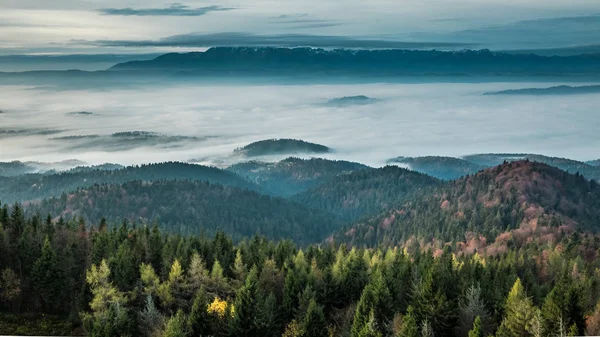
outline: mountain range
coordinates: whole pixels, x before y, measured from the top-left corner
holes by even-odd
[[[47,70],[16,72],[0,72],[0,83],[13,84],[33,82],[37,85],[57,85],[79,88],[83,86],[98,87],[107,87],[115,85],[133,85],[149,81],[173,82],[192,81],[251,81],[255,83],[271,83],[278,81],[288,83],[302,82],[329,83],[333,81],[354,82],[407,81],[448,81],[477,82],[492,79],[514,79],[533,78],[539,81],[552,81],[568,79],[572,81],[590,81],[600,76],[600,53],[562,56],[549,56],[521,53],[514,54],[487,50],[440,51],[436,50],[409,50],[403,49],[369,50],[301,48],[252,47],[214,47],[202,52],[176,53],[164,54],[151,59],[144,57],[139,60],[117,63],[107,69],[92,71],[76,70]],[[538,90],[498,92],[498,94],[548,94],[563,93],[566,89],[570,93],[581,92],[582,88],[566,88],[561,87]]]

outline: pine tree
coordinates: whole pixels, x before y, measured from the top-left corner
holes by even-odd
[[[110,269],[105,260],[102,260],[99,266],[93,265],[91,267],[86,274],[86,280],[90,288],[93,298],[89,305],[92,310],[94,315],[97,316],[101,315],[108,310],[111,305],[115,303],[121,305],[126,303],[126,298],[123,293],[118,290],[112,283],[110,280]]]
[[[242,256],[241,250],[237,249],[239,250],[236,252],[236,256],[234,261],[233,272],[237,280],[242,282],[246,279],[247,269],[243,261]]]
[[[466,337],[472,328],[476,317],[480,318],[482,325],[483,334],[489,333],[492,329],[493,325],[493,321],[486,307],[481,294],[481,287],[473,285],[468,288],[463,297],[459,302],[459,324],[457,330],[457,335]]]
[[[377,325],[375,318],[375,315],[373,310],[371,310],[368,321],[361,330],[358,334],[357,336],[362,337],[381,337],[384,335],[377,329],[376,325]]]
[[[373,311],[375,322],[375,329],[378,330],[387,323],[392,312],[391,305],[392,300],[388,288],[384,281],[383,276],[380,270],[377,270],[372,274],[370,282],[365,288],[358,303],[352,327],[352,336],[359,336],[365,325],[369,322],[371,313]]]
[[[182,310],[178,310],[177,313],[168,320],[165,325],[165,328],[162,334],[162,337],[188,337],[189,333],[186,322],[186,317]]]
[[[415,317],[413,306],[409,306],[407,312],[403,317],[402,324],[398,333],[396,337],[419,337],[419,330],[417,321]]]
[[[195,294],[191,310],[188,319],[188,329],[192,336],[200,336],[209,335],[211,331],[209,330],[210,322],[210,316],[207,310],[209,303],[208,296],[203,288],[200,288]]]
[[[327,322],[324,315],[322,307],[318,305],[315,299],[312,299],[310,302],[302,323],[302,331],[304,332],[303,337],[328,337],[327,328]]]
[[[276,332],[281,333],[278,326],[277,304],[276,299],[272,292],[268,294],[268,295],[261,300],[257,308],[256,317],[255,323],[257,332],[259,336],[270,336],[277,335]]]
[[[435,335],[434,331],[428,319],[425,319],[421,324],[421,337],[434,337]]]
[[[528,332],[530,333],[532,337],[543,337],[546,335],[545,330],[546,332],[545,322],[542,313],[540,309],[536,307],[533,314],[531,319],[527,327]]]
[[[34,283],[34,289],[40,296],[46,308],[50,308],[55,306],[60,296],[61,290],[64,286],[63,282],[64,280],[63,275],[58,265],[58,261],[55,253],[50,243],[50,240],[46,237],[43,244],[42,253],[39,259],[35,263],[32,272],[32,276]]]
[[[480,317],[478,315],[474,321],[473,326],[473,328],[469,331],[468,336],[469,337],[484,337],[484,334],[482,325],[482,321]]]
[[[246,278],[245,284],[237,293],[235,303],[235,315],[233,321],[234,336],[246,337],[256,336],[256,328],[254,323],[257,310],[258,292],[258,271],[256,267],[253,267]]]
[[[152,337],[157,337],[164,322],[164,317],[156,307],[153,300],[151,295],[149,293],[146,297],[146,301],[145,308],[140,312],[139,319],[139,329],[143,336]]]
[[[519,278],[517,278],[506,300],[504,320],[499,329],[510,336],[518,337],[525,336],[529,336],[529,332],[527,331],[527,327],[532,317],[533,311],[533,306],[530,299],[527,296]]]

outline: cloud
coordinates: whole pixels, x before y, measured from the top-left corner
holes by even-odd
[[[498,46],[511,49],[525,48],[529,49],[532,48],[569,47],[579,45],[596,44],[600,30],[600,15],[589,15],[587,16],[578,16],[543,18],[541,19],[520,21],[503,25],[486,26],[480,28],[465,30],[450,34],[450,38],[461,41],[469,41],[477,43],[482,43],[485,41],[489,41]]]
[[[236,8],[214,5],[196,8],[192,8],[188,6],[177,3],[174,3],[169,6],[164,8],[144,8],[140,9],[128,8],[107,8],[99,9],[98,12],[104,15],[131,16],[202,16],[211,12],[226,11],[233,10]]]
[[[320,28],[333,27],[342,25],[342,23],[326,22],[322,22],[324,23],[311,23],[300,25],[285,27],[285,29],[307,29]]]
[[[73,41],[73,43],[90,45],[102,47],[192,47],[196,48],[222,46],[250,46],[295,47],[338,48],[392,49],[462,48],[473,47],[474,44],[446,42],[414,42],[395,40],[387,38],[318,35],[300,34],[280,34],[262,35],[238,32],[229,32],[225,33],[201,34],[186,34],[167,37],[156,40],[117,40]]]

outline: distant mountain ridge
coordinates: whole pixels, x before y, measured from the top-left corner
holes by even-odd
[[[499,91],[489,92],[484,93],[484,95],[565,95],[588,94],[593,94],[600,93],[600,85],[578,86],[574,86],[563,85],[559,86],[555,86],[546,88],[535,88],[513,89]]]
[[[465,74],[476,75],[515,75],[568,74],[591,75],[600,73],[600,55],[589,54],[576,56],[554,57],[514,54],[484,50],[443,51],[431,50],[427,51],[413,50],[349,50],[343,49],[329,50],[309,48],[241,47],[214,47],[204,52],[176,53],[165,54],[151,60],[123,62],[112,67],[108,71],[134,71],[185,72],[201,74],[217,74],[222,73],[242,75],[247,74],[300,74],[304,75],[320,73],[328,75],[343,74],[366,74],[384,76],[440,74],[449,75]]]

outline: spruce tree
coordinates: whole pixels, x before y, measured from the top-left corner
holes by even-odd
[[[55,253],[50,243],[50,241],[47,236],[44,240],[41,256],[37,260],[34,265],[32,272],[32,276],[34,283],[34,289],[41,299],[46,308],[50,308],[56,306],[65,281],[62,273],[58,265],[58,261]]]
[[[322,307],[318,305],[315,299],[311,299],[306,313],[303,320],[302,325],[303,337],[327,337],[328,335],[327,323]]]
[[[529,332],[527,331],[527,327],[533,315],[533,306],[530,298],[528,298],[519,278],[518,277],[508,295],[505,306],[505,312],[504,319],[499,329],[504,333],[510,336],[518,337],[523,336],[529,336]]]
[[[249,337],[256,336],[255,317],[257,311],[258,291],[258,271],[256,267],[253,267],[246,278],[245,284],[237,293],[235,303],[235,315],[233,321],[233,325],[234,335],[242,337]]]
[[[192,307],[187,321],[188,329],[193,336],[201,336],[208,335],[212,332],[209,330],[210,320],[210,316],[207,310],[209,303],[208,295],[204,289],[200,287],[197,291],[194,297]]]
[[[484,337],[484,334],[482,325],[482,321],[480,317],[478,316],[474,319],[473,328],[469,331],[468,336],[469,337]]]
[[[409,305],[407,312],[403,317],[401,326],[399,331],[396,337],[419,337],[419,330],[417,321],[415,316],[413,307]]]

